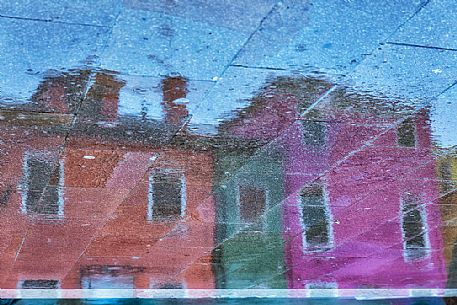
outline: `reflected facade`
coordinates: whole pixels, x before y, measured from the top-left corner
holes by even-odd
[[[9,289],[246,289],[303,289],[311,295],[315,289],[331,289],[337,296],[339,289],[436,289],[455,286],[455,252],[454,207],[455,157],[432,142],[429,110],[355,92],[322,79],[295,75],[274,77],[257,90],[246,107],[240,108],[219,124],[216,134],[200,134],[188,125],[192,103],[188,98],[194,88],[189,80],[178,75],[151,80],[150,87],[135,86],[137,82],[111,71],[90,71],[80,70],[44,78],[29,102],[2,108],[1,171],[1,287]],[[144,99],[138,113],[126,112],[123,100],[148,90],[160,96],[158,103]],[[78,94],[83,87],[87,92],[85,99]]]

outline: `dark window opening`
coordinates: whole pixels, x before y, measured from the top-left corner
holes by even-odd
[[[151,176],[150,185],[150,195],[151,214],[150,218],[152,219],[175,218],[180,217],[183,212],[185,201],[184,179],[181,173],[171,172],[156,172]]]
[[[239,186],[240,210],[240,218],[243,223],[252,224],[261,221],[261,218],[266,208],[266,193],[265,189],[259,187],[253,186]]]
[[[303,142],[305,145],[318,146],[324,146],[326,143],[326,135],[327,131],[326,126],[324,122],[304,120],[302,121],[303,135]]]
[[[38,280],[24,280],[22,283],[22,289],[58,289],[59,287],[59,281],[57,280],[46,280],[40,279]]]
[[[439,165],[439,172],[440,178],[442,181],[440,183],[442,190],[442,191],[446,193],[452,191],[455,187],[455,183],[452,179],[453,167],[453,160],[448,158],[449,159],[444,159]]]
[[[53,162],[52,158],[43,154],[39,154],[35,155],[26,155],[25,174],[24,172],[26,193],[25,202],[25,211],[27,214],[50,215],[59,215],[60,211],[59,204],[61,204],[61,190],[59,185],[61,177],[61,170],[59,162]]]
[[[397,135],[398,145],[404,147],[415,147],[416,145],[416,128],[413,120],[409,119],[407,119],[401,123],[397,129]]]
[[[305,187],[300,194],[302,209],[304,231],[305,247],[311,250],[314,249],[319,249],[328,248],[331,243],[331,231],[330,216],[327,209],[324,191],[323,187],[320,185],[312,185],[314,186]]]
[[[418,197],[409,194],[403,197],[402,216],[402,223],[405,258],[408,260],[414,260],[422,258],[427,255],[427,246],[425,220],[423,215]]]
[[[182,289],[185,287],[180,283],[165,283],[161,285],[157,288],[162,289]]]
[[[10,199],[13,192],[13,187],[10,185],[8,185],[4,191],[0,191],[0,206],[5,205],[7,205]]]

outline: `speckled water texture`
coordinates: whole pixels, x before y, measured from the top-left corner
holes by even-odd
[[[254,304],[457,304],[457,279],[457,2],[452,0],[170,0],[6,0],[0,2],[0,294],[2,304]]]

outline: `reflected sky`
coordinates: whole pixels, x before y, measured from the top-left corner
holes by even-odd
[[[457,144],[455,46],[452,39],[456,20],[449,12],[454,4],[443,1],[388,1],[382,5],[369,1],[223,1],[217,4],[207,1],[122,1],[79,2],[25,1],[20,5],[0,4],[0,219],[0,289],[180,289],[301,289],[309,297],[321,290],[335,297],[344,289],[403,289],[408,297],[415,297],[415,289],[457,288],[456,216]],[[429,22],[441,18],[442,26],[430,27]]]

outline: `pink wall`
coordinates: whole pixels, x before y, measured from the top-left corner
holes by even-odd
[[[328,143],[325,151],[318,155],[322,156],[321,168],[304,165],[316,162],[316,153],[305,153],[295,147],[300,140],[299,134],[292,136],[296,143],[289,143],[286,150],[287,162],[286,170],[296,174],[289,175],[286,182],[288,193],[283,205],[284,215],[287,264],[289,268],[289,288],[304,288],[306,284],[316,282],[336,283],[338,288],[415,288],[444,287],[446,279],[445,262],[441,252],[442,243],[438,205],[431,203],[438,195],[437,185],[431,179],[435,179],[435,166],[430,143],[430,129],[426,122],[427,114],[423,113],[415,117],[418,144],[416,148],[408,148],[398,147],[396,143],[396,128],[392,129],[371,144],[347,159],[335,168],[329,169],[327,164],[334,164],[351,151],[376,134],[376,126],[354,126],[350,120],[334,124],[329,124]],[[331,212],[333,233],[333,247],[328,251],[309,253],[303,249],[302,227],[300,217],[299,190],[308,182],[312,180],[307,174],[316,176],[325,172],[319,179],[325,186],[329,208]],[[425,206],[426,222],[430,247],[428,257],[417,261],[406,262],[403,256],[403,247],[400,218],[400,199],[407,192],[420,195]],[[424,165],[420,177],[414,170],[419,166]]]

